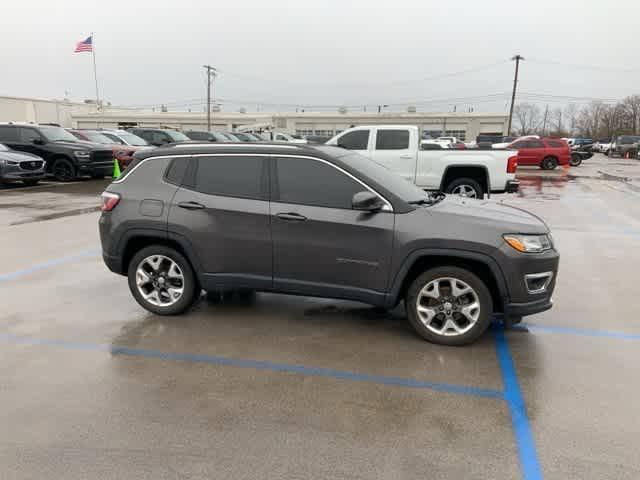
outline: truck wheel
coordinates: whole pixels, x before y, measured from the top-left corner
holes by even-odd
[[[472,343],[480,337],[489,326],[492,312],[492,301],[490,293],[486,286],[476,275],[465,269],[451,266],[445,266],[431,269],[418,276],[411,285],[405,297],[405,306],[409,320],[416,332],[426,340],[438,344],[456,346]]]
[[[544,170],[553,170],[557,167],[558,163],[557,159],[554,157],[549,156],[544,158],[541,163],[541,168]]]
[[[579,166],[582,162],[582,160],[580,156],[576,154],[572,154],[570,160],[570,165],[573,166]]]
[[[128,268],[128,282],[132,295],[141,306],[150,312],[161,315],[176,315],[185,312],[195,301],[199,297],[201,290],[192,267],[185,257],[172,248],[161,245],[152,245],[141,250],[133,256]]]
[[[445,188],[445,192],[451,194],[457,195],[470,198],[483,198],[484,193],[482,188],[480,184],[476,181],[470,178],[461,178],[453,181]]]
[[[74,180],[77,176],[75,168],[71,161],[65,158],[59,158],[54,161],[51,171],[53,175],[56,180],[63,182],[68,182]]]

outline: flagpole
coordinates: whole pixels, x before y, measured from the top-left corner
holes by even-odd
[[[97,75],[95,55],[95,39],[94,32],[91,32],[91,48],[93,59],[93,65],[95,85],[96,95],[96,104],[98,112],[101,109],[99,93]]]

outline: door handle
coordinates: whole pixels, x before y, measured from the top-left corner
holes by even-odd
[[[414,157],[408,154],[403,154],[405,155],[400,155],[400,158],[405,159],[411,159]]]
[[[296,213],[290,212],[288,213],[280,213],[276,214],[277,217],[283,220],[288,221],[294,221],[301,222],[307,220],[307,217],[301,215]]]
[[[199,203],[191,201],[187,201],[189,202],[179,202],[178,205],[181,208],[187,209],[188,210],[192,210],[203,209],[206,207],[205,206]]]

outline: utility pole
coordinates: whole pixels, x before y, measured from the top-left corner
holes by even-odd
[[[542,136],[545,136],[546,128],[548,113],[548,105],[547,103],[545,110],[544,119],[543,121]]]
[[[211,130],[211,89],[213,80],[217,75],[217,70],[213,67],[209,65],[204,65],[203,68],[205,68],[207,72],[207,131],[210,132]]]
[[[510,135],[511,131],[512,124],[512,120],[514,107],[516,94],[516,90],[518,78],[519,66],[519,62],[525,58],[518,54],[511,59],[516,61],[515,73],[514,78],[513,88],[512,95],[510,110],[508,121],[508,128],[507,135]]]

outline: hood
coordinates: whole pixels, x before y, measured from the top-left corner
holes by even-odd
[[[25,152],[9,151],[0,151],[0,160],[5,161],[13,161],[17,162],[26,161],[43,161],[42,157],[29,153]]]
[[[91,142],[78,140],[79,141],[61,141],[51,142],[52,145],[56,145],[72,150],[80,151],[81,150],[85,151],[88,150],[111,150],[111,149],[102,144],[94,143]]]
[[[433,206],[423,208],[430,213],[452,217],[458,217],[460,222],[468,223],[472,226],[477,225],[491,226],[501,230],[505,233],[524,233],[541,234],[549,232],[549,228],[543,220],[535,215],[523,209],[506,204],[485,200],[470,199],[452,195],[448,195],[445,199]]]

